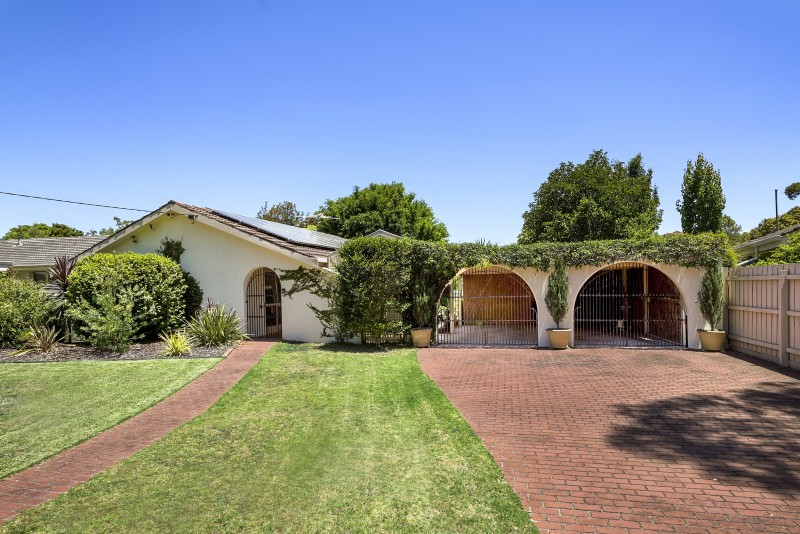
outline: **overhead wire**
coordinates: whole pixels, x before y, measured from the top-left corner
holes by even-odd
[[[30,195],[15,193],[0,191],[1,194],[36,199],[58,202],[82,205],[96,207],[141,212],[151,212],[152,210],[141,209],[107,205],[84,202],[69,200],[59,199]]]

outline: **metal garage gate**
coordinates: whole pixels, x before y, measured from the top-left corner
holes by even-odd
[[[657,268],[638,263],[623,263],[610,266],[594,274],[582,288],[576,300],[574,322],[575,346],[656,346],[661,347],[686,346],[688,337],[686,315],[681,303],[680,292],[673,282]]]
[[[442,294],[437,323],[436,341],[439,346],[453,345],[464,346],[535,346],[538,341],[536,300],[528,285],[515,273],[503,267],[492,266],[469,269],[463,272],[447,285]]]

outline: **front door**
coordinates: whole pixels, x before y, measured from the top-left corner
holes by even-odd
[[[280,281],[273,270],[266,268],[260,268],[253,273],[247,285],[246,294],[247,324],[247,332],[250,337],[259,338],[282,338],[281,297]]]

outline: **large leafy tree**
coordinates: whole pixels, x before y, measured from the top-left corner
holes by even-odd
[[[609,160],[606,151],[598,150],[592,152],[584,163],[563,162],[549,174],[547,179],[534,194],[534,199],[523,216],[523,226],[519,238],[520,245],[541,241],[569,242],[587,240],[644,237],[653,235],[661,223],[662,215],[657,189],[652,183],[652,170],[643,167],[641,154],[636,155],[627,163]]]
[[[794,182],[785,188],[785,195],[791,200],[795,200],[800,194],[800,182]]]
[[[758,238],[776,231],[776,230],[790,227],[800,225],[800,206],[796,206],[779,216],[777,224],[774,217],[769,217],[764,219],[754,228],[744,234],[743,237],[746,241]]]
[[[737,244],[743,240],[742,228],[733,218],[726,214],[723,214],[722,219],[722,225],[721,229],[729,238],[732,244]]]
[[[288,201],[284,201],[270,206],[266,201],[257,214],[258,218],[266,220],[299,227],[306,227],[308,218],[306,214],[298,209],[294,202]]]
[[[1,239],[17,239],[63,237],[83,236],[85,232],[60,223],[54,223],[50,225],[42,223],[35,223],[31,225],[21,225],[11,228]]]
[[[723,212],[725,205],[725,198],[723,193],[720,172],[714,169],[713,165],[700,153],[694,162],[689,160],[685,169],[681,191],[683,196],[676,204],[677,209],[681,215],[682,230],[686,233],[717,232],[723,230]]]
[[[322,215],[317,224],[320,231],[348,238],[364,236],[381,229],[406,237],[430,241],[439,241],[447,238],[448,232],[444,224],[436,219],[431,208],[423,201],[417,199],[415,194],[407,191],[402,183],[393,182],[389,184],[371,184],[365,188],[355,187],[351,195],[334,200],[327,200],[320,210]]]

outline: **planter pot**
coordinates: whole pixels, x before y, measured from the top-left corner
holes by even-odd
[[[702,349],[706,351],[722,351],[724,348],[724,344],[726,337],[726,332],[719,330],[698,330]]]
[[[414,347],[420,348],[429,347],[431,342],[432,328],[412,328],[411,331],[412,342]]]
[[[571,333],[571,329],[565,329],[551,328],[547,330],[550,348],[555,349],[567,349],[569,346],[570,337]]]

